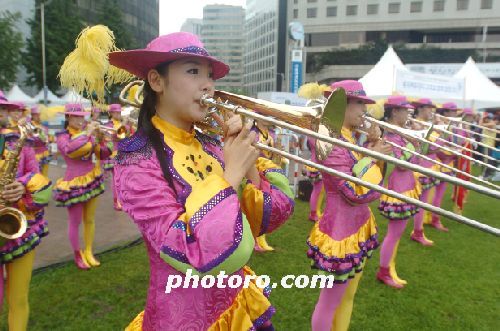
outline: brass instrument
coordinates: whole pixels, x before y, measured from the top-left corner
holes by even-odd
[[[374,123],[386,129],[397,133],[403,136],[414,138],[418,140],[423,143],[426,143],[441,150],[442,150],[468,160],[474,163],[478,164],[496,171],[500,171],[499,169],[491,165],[481,161],[475,159],[467,155],[461,153],[452,149],[440,145],[427,139],[422,138],[417,134],[412,133],[413,130],[408,130],[370,117],[365,116],[365,119],[370,122]],[[428,130],[429,134],[433,129],[433,125]]]
[[[476,124],[463,121],[463,118],[461,117],[455,118],[457,117],[447,117],[443,115],[437,114],[433,114],[439,119],[443,119],[456,123],[465,124],[469,125],[474,126],[483,130],[489,131],[494,133],[499,134],[500,132],[499,130],[490,128]]]
[[[16,208],[10,206],[10,204],[4,198],[0,197],[0,246],[2,246],[9,240],[16,239],[22,236],[27,231],[27,221],[23,212]],[[8,151],[1,169],[0,170],[0,192],[4,191],[6,185],[13,183],[15,181],[21,152],[24,145],[30,132],[30,125],[18,125],[20,136],[13,151]]]
[[[390,145],[393,147],[416,156],[445,168],[449,169],[456,173],[470,178],[482,184],[490,187],[497,190],[500,190],[500,186],[496,185],[492,183],[477,177],[471,174],[439,161],[431,158],[426,155],[417,152],[407,148],[399,145],[391,141],[384,140],[382,137],[378,139],[385,141],[383,142]],[[364,134],[369,134],[363,129],[358,129],[357,132]],[[365,123],[364,128],[370,128]],[[367,124],[371,124],[368,121]]]
[[[333,144],[355,151],[374,158],[395,164],[401,167],[459,185],[496,198],[500,198],[500,191],[490,189],[438,172],[433,171],[415,164],[403,161],[388,155],[382,154],[333,137],[340,129],[343,122],[337,121],[343,117],[347,102],[345,92],[341,90],[334,90],[322,108],[324,113],[331,112],[328,127],[321,124],[321,116],[317,117],[306,115],[311,113],[312,109],[305,107],[296,107],[278,104],[224,92],[216,91],[214,98],[206,95],[201,98],[200,103],[205,106],[212,107],[225,111],[230,111],[257,120],[261,120],[277,126],[283,127],[319,140],[328,143],[327,146]],[[309,166],[331,175],[339,177],[365,187],[443,216],[478,229],[485,232],[500,236],[500,229],[493,227],[429,204],[414,198],[410,198],[381,186],[370,183],[344,173],[307,160],[286,152],[258,143],[254,143],[257,148],[278,154],[289,159]],[[220,99],[224,95],[230,97],[230,101]],[[293,124],[273,118],[285,118]],[[326,134],[308,129],[314,127]],[[239,105],[245,105],[254,112]],[[307,116],[311,122],[306,121]]]
[[[340,133],[343,123],[344,115],[347,104],[347,98],[344,89],[336,89],[324,103],[311,107],[298,107],[278,104],[221,91],[216,91],[214,96],[204,95],[200,100],[200,104],[210,108],[209,114],[213,114],[215,109],[225,112],[227,111],[287,129],[317,139],[317,152],[318,158],[326,158],[333,147],[335,145],[381,160],[445,181],[451,182],[496,198],[500,198],[500,192],[483,187],[439,172],[435,172],[423,167],[388,156],[342,140],[334,137]],[[410,198],[381,186],[370,183],[344,173],[307,160],[283,151],[257,142],[253,145],[260,149],[280,155],[290,160],[304,164],[329,174],[333,175],[422,208],[451,219],[478,229],[485,232],[500,236],[500,229],[482,223],[423,202],[417,199]],[[139,109],[140,102],[128,103]],[[125,95],[125,88],[121,94]]]

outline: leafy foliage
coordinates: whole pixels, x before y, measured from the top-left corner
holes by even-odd
[[[20,13],[11,13],[8,11],[0,12],[0,44],[2,49],[0,53],[0,89],[5,89],[9,88],[11,83],[16,79],[17,68],[21,63],[21,56],[20,52],[23,45],[23,41],[22,34],[14,28],[14,24],[18,21],[21,16]]]
[[[317,72],[327,65],[374,65],[384,53],[389,45],[386,41],[380,40],[375,42],[371,42],[354,49],[341,49],[328,52],[311,54],[307,58],[307,72]],[[395,44],[393,47],[400,57],[403,63],[464,63],[469,56],[478,59],[479,55],[475,49],[446,49],[428,46],[424,45],[419,48],[409,48],[403,44]]]

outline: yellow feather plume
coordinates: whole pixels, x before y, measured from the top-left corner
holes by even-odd
[[[374,118],[379,120],[383,118],[384,112],[384,104],[385,100],[383,99],[379,99],[381,100],[377,100],[375,104],[367,104],[367,112]]]
[[[109,52],[120,50],[115,45],[114,34],[109,28],[103,25],[98,25],[85,28],[79,35],[75,43],[76,47],[66,58],[60,70],[59,75],[60,80],[63,87],[75,89],[79,94],[86,92],[92,101],[96,101],[100,103],[104,103],[104,88],[113,84],[126,82],[132,79],[132,75],[122,70],[110,65],[108,56]]]
[[[307,99],[317,99],[322,97],[324,92],[330,90],[329,86],[328,86],[324,84],[320,85],[316,82],[312,83],[307,83],[301,86],[298,91],[298,96]]]

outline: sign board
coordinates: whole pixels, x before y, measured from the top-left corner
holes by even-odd
[[[464,97],[465,87],[465,83],[463,79],[459,79],[442,76],[431,76],[429,75],[401,70],[397,70],[396,73],[395,90],[406,95],[416,97],[441,98],[461,99]]]
[[[302,64],[303,66],[302,59],[302,49],[293,49],[291,56],[291,72],[289,76],[290,78],[290,93],[297,93],[299,88],[302,84],[302,73],[303,69]]]

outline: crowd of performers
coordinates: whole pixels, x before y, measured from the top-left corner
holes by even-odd
[[[247,287],[173,289],[165,295],[165,283],[169,275],[184,276],[189,268],[197,275],[237,274],[242,276],[254,273],[247,264],[253,251],[264,252],[271,250],[264,235],[278,230],[292,215],[294,208],[294,195],[277,157],[256,148],[253,143],[257,141],[270,146],[275,146],[275,135],[265,123],[244,120],[234,115],[219,120],[223,130],[223,142],[194,129],[195,123],[203,121],[208,108],[200,105],[201,95],[214,93],[214,81],[225,76],[230,70],[226,64],[210,56],[196,36],[188,33],[175,33],[155,38],[145,49],[113,52],[108,56],[110,63],[135,75],[145,81],[137,128],[122,121],[120,104],[113,104],[108,107],[109,121],[105,126],[98,122],[100,109],[85,110],[80,104],[66,104],[64,128],[53,137],[66,164],[65,174],[52,185],[47,176],[50,137],[40,121],[40,110],[34,106],[28,116],[24,105],[0,96],[0,149],[2,166],[20,139],[19,127],[29,122],[36,128],[22,149],[15,182],[3,186],[2,199],[25,213],[29,227],[20,239],[6,241],[0,249],[0,259],[5,275],[0,288],[3,303],[4,283],[7,290],[9,330],[26,330],[29,312],[28,293],[35,248],[49,231],[43,212],[52,194],[57,206],[68,208],[68,235],[77,268],[87,270],[100,265],[93,252],[97,199],[104,191],[104,176],[107,171],[113,176],[112,189],[115,209],[125,211],[136,224],[144,240],[150,263],[150,280],[145,309],[130,323],[126,330],[274,330],[271,319],[275,311],[268,298],[271,289],[261,289],[252,283]],[[307,238],[307,256],[318,273],[335,275],[335,286],[321,290],[311,321],[312,330],[348,330],[354,298],[365,264],[382,242],[377,277],[383,284],[399,289],[408,284],[395,273],[397,248],[409,218],[415,219],[411,240],[427,247],[434,243],[424,235],[425,212],[412,205],[307,166],[304,170],[314,183],[309,218],[314,224]],[[375,102],[366,95],[360,82],[348,80],[332,83],[331,90],[343,88],[348,100],[340,139],[355,144],[362,142],[371,150],[452,174],[450,170],[389,145],[386,140],[410,150],[424,152],[432,158],[470,170],[470,165],[451,154],[375,126],[360,133],[367,105]],[[339,146],[334,146],[324,160],[316,160],[314,139],[308,139],[313,161],[375,184],[387,182],[387,188],[409,197],[429,202],[431,189],[435,191],[431,203],[440,207],[447,184],[397,166],[390,170],[383,162]],[[384,104],[384,121],[404,129],[410,116],[426,122],[432,121],[434,109],[445,117],[456,117],[458,108],[451,102],[437,108],[429,98],[411,102],[404,96],[392,96]],[[376,220],[368,204],[380,199],[379,211],[388,221],[388,230],[383,242],[378,236]],[[453,193],[456,204],[462,208],[467,193],[460,188]],[[431,215],[430,225],[441,231],[448,231],[437,215]],[[441,138],[465,144],[451,136],[434,133],[429,139]],[[83,220],[83,247],[79,247],[79,227]],[[324,214],[320,209],[322,196],[326,197]],[[472,115],[472,110],[464,109],[464,115]],[[456,130],[466,138],[468,132]],[[414,123],[412,130],[423,129]]]

